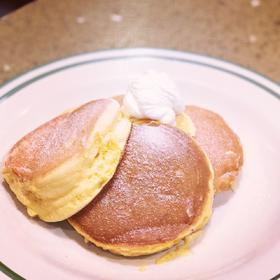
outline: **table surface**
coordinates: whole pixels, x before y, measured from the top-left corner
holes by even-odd
[[[41,64],[79,53],[103,49],[141,47],[166,48],[175,49],[209,55],[227,60],[250,68],[263,74],[276,81],[280,82],[280,0],[213,0],[209,1],[203,0],[82,0],[38,0],[0,19],[0,83]]]

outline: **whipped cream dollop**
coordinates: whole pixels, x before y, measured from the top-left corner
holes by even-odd
[[[127,94],[124,96],[122,109],[125,114],[138,119],[146,119],[144,118],[161,121],[161,123],[175,125],[176,121],[176,115],[181,113],[184,111],[185,105],[183,98],[177,89],[175,83],[169,78],[167,74],[150,70],[149,70],[131,82],[128,87]]]

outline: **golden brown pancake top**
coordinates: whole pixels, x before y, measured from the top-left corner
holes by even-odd
[[[102,99],[100,100],[92,101],[82,106],[71,112],[67,112],[51,120],[28,134],[15,144],[8,156],[5,163],[6,168],[10,169],[22,180],[29,180],[33,177],[39,174],[44,174],[61,163],[70,158],[76,153],[83,149],[91,132],[94,127],[97,120],[100,115],[113,100],[107,99]]]
[[[178,129],[166,125],[150,124],[143,125],[133,125],[131,133],[122,159],[114,176],[97,197],[86,207],[70,219],[71,223],[75,224],[82,232],[87,234],[93,239],[102,243],[117,244],[140,245],[155,244],[176,239],[181,232],[194,222],[201,211],[209,191],[209,181],[211,174],[207,160],[204,154],[195,142],[188,136]]]
[[[208,156],[213,166],[215,177],[215,186],[218,191],[227,190],[233,182],[238,173],[239,170],[243,163],[243,154],[241,145],[238,137],[219,115],[211,111],[194,106],[186,106],[186,112],[191,118],[196,128],[196,133],[195,137]]]

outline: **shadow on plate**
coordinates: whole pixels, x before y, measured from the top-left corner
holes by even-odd
[[[32,218],[27,214],[26,207],[18,201],[15,195],[11,190],[7,182],[5,181],[3,181],[2,184],[5,188],[7,192],[12,200],[14,204],[21,214],[25,216],[25,218],[26,218],[32,222],[33,222],[34,219]]]
[[[234,184],[233,189],[231,189],[228,191],[223,192],[215,194],[213,205],[213,211],[215,211],[215,207],[216,208],[220,207],[228,203],[231,198],[234,197],[234,196],[238,189],[240,185],[240,181],[242,180],[242,171],[237,178],[235,183]]]
[[[100,248],[89,242],[85,242],[83,237],[76,232],[69,223],[65,221],[66,222],[61,223],[61,227],[65,235],[72,240],[80,245],[82,248],[87,250],[91,252],[96,255],[103,257],[113,262],[121,263],[127,265],[140,266],[152,264],[159,256],[159,254],[150,255],[150,256],[131,257],[127,257],[119,256],[104,250]]]

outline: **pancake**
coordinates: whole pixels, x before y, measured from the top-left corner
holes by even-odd
[[[239,172],[243,164],[243,150],[239,138],[226,123],[222,117],[211,111],[195,106],[187,106],[185,112],[191,117],[196,129],[195,138],[199,144],[207,154],[213,166],[215,176],[214,181],[215,188],[217,192],[225,191],[230,189],[234,183]]]
[[[207,157],[195,141],[189,136],[177,128],[166,125],[151,122],[142,124],[133,124],[131,132],[123,155],[119,165],[113,177],[94,200],[78,213],[69,219],[70,224],[87,240],[104,249],[120,255],[130,256],[148,255],[169,248],[185,237],[191,235],[201,229],[207,222],[211,214],[214,191],[213,186],[213,174],[211,165]]]
[[[85,206],[95,197],[114,174],[130,132],[131,124],[129,120],[121,115],[119,104],[113,99],[100,99],[86,104],[70,112],[65,113],[44,124],[21,139],[10,151],[4,163],[3,176],[21,203],[25,205],[29,214],[48,222],[54,222],[66,219],[76,213]]]

